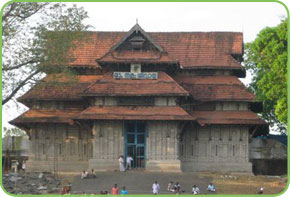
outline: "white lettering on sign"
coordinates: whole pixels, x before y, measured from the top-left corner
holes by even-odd
[[[117,79],[158,79],[158,73],[156,72],[142,72],[138,73],[128,72],[114,72],[113,75],[114,78]]]

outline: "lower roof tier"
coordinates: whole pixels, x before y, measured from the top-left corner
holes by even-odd
[[[35,123],[51,123],[74,124],[74,120],[143,120],[174,121],[197,121],[201,126],[210,125],[254,125],[267,126],[267,123],[251,111],[194,111],[190,114],[186,112],[183,108],[176,106],[153,106],[147,107],[135,106],[137,107],[129,106],[91,106],[84,110],[82,109],[57,110],[35,109],[29,110],[10,122],[12,124],[18,126],[29,125]]]
[[[100,120],[193,120],[192,116],[189,115],[185,110],[180,107],[176,106],[168,107],[161,107],[157,106],[143,107],[138,106],[134,107],[130,106],[131,107],[117,106],[93,106],[88,108],[82,112],[80,114],[76,119],[81,119],[85,120],[88,119],[93,120],[91,119]]]
[[[250,111],[194,111],[193,110],[192,115],[199,124],[203,126],[205,125],[212,124],[238,124],[257,125],[266,125],[268,124],[254,113]]]
[[[15,119],[9,122],[9,123],[17,126],[25,124],[40,123],[57,123],[72,124],[74,123],[73,118],[77,116],[81,113],[82,109],[77,109],[61,110],[57,110],[37,109],[32,109],[24,113]]]

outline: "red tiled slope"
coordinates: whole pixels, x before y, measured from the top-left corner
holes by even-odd
[[[141,80],[123,79],[118,80],[113,78],[113,73],[107,73],[99,80],[95,83],[89,86],[81,95],[86,96],[103,96],[107,95],[112,96],[141,96],[164,95],[186,96],[190,94],[179,85],[169,76],[163,72],[158,72],[158,79],[154,80],[149,80],[143,79]]]
[[[80,119],[111,120],[192,120],[193,118],[185,111],[180,107],[175,106],[169,107],[159,107],[155,106],[145,107],[132,107],[110,106],[104,106],[100,107],[96,106],[91,106],[82,112],[76,119]]]
[[[234,76],[206,76],[184,77],[180,76],[178,77],[174,77],[175,80],[197,100],[208,101],[255,101],[255,95],[247,90],[246,88],[238,78]]]
[[[267,123],[256,115],[256,114],[250,111],[194,111],[193,110],[192,115],[197,121],[200,125],[213,124],[245,124],[252,125],[250,124],[257,125],[266,125]]]
[[[42,109],[40,110],[36,109],[32,109],[24,113],[15,119],[9,122],[10,123],[14,125],[24,124],[28,123],[63,123],[72,124],[73,122],[72,118],[78,116],[81,111],[81,109],[77,109],[59,110],[48,110]]]
[[[138,63],[142,62],[151,63],[177,63],[177,60],[175,60],[169,57],[167,54],[163,53],[148,51],[123,51],[119,53],[115,52],[114,52],[106,54],[105,56],[100,59],[96,60],[99,62],[115,63],[116,62],[127,62],[134,63],[134,62]]]
[[[179,61],[181,67],[185,68],[194,67],[212,67],[235,68],[241,68],[241,65],[231,57],[231,54],[242,54],[242,50],[243,38],[242,33],[224,32],[162,32],[164,33],[157,32],[153,33],[148,33],[151,38],[167,52],[170,59]],[[96,66],[97,64],[94,60],[99,59],[109,52],[112,46],[119,42],[125,36],[127,32],[90,32],[88,34],[90,38],[88,42],[84,43],[72,51],[72,55],[75,60],[69,65],[88,66]]]
[[[31,99],[42,100],[77,100],[82,98],[79,95],[84,89],[101,77],[101,75],[88,75],[76,76],[76,78],[72,77],[73,78],[69,79],[63,75],[58,75],[54,76],[48,76],[43,79],[43,83],[41,83],[35,86],[29,91],[22,96],[18,98],[19,101],[23,101]]]

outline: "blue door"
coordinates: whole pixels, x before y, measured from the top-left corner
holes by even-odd
[[[135,168],[145,168],[145,155],[146,149],[145,151],[146,137],[145,122],[137,121],[131,121],[129,122],[125,122],[125,150],[125,157],[127,158],[128,154],[129,155],[133,158],[132,167]]]

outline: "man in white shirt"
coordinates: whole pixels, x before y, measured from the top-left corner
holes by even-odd
[[[152,186],[153,191],[153,195],[154,193],[155,195],[159,193],[160,187],[157,181],[156,180]]]
[[[129,155],[128,154],[126,161],[126,169],[129,170],[131,169],[131,163],[133,160],[133,158]]]

